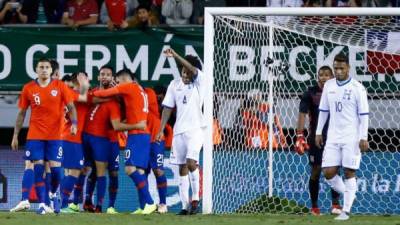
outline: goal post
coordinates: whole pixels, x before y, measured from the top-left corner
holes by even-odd
[[[369,132],[370,150],[363,155],[360,169],[358,173],[358,192],[353,212],[357,213],[378,214],[400,214],[400,206],[395,203],[400,201],[400,115],[400,63],[400,47],[393,46],[400,38],[400,8],[205,8],[204,45],[204,73],[210,78],[209,89],[206,95],[204,108],[205,120],[208,125],[205,131],[203,151],[203,197],[202,201],[203,213],[305,213],[309,207],[308,185],[309,167],[307,154],[300,156],[294,152],[295,132],[298,110],[299,96],[310,86],[316,84],[316,74],[319,67],[326,65],[332,67],[333,56],[343,51],[349,55],[351,68],[350,75],[364,84],[367,89],[371,111]],[[323,211],[330,207],[330,191],[324,179],[320,179],[320,204]],[[213,147],[212,126],[214,118],[218,120],[223,132],[222,144]],[[260,109],[261,113],[256,113],[253,109]]]

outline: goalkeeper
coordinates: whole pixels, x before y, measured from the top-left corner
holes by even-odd
[[[320,210],[318,206],[319,182],[321,170],[323,148],[318,148],[314,143],[318,119],[320,98],[321,98],[323,87],[326,81],[333,78],[333,72],[329,66],[322,66],[318,71],[318,81],[317,85],[310,87],[304,93],[301,98],[299,109],[299,114],[297,124],[295,150],[301,155],[308,150],[309,160],[311,167],[311,173],[309,181],[309,192],[311,199],[312,207],[310,212],[314,215],[320,215]],[[339,194],[331,188],[332,202],[332,214],[341,214],[341,208],[339,204]],[[303,131],[307,113],[309,116],[309,122],[310,122],[308,135],[308,144]],[[323,132],[324,143],[325,143],[328,127],[328,123],[326,123]]]

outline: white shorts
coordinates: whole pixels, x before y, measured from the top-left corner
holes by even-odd
[[[357,170],[359,168],[361,160],[361,152],[359,146],[359,141],[354,143],[339,144],[331,143],[327,143],[324,148],[322,160],[322,167],[331,167],[340,166],[346,168]]]
[[[190,130],[186,132],[179,134],[173,136],[172,144],[172,148],[170,158],[170,163],[180,165],[187,163],[187,159],[191,159],[197,162],[199,161],[199,156],[201,149],[203,145],[203,133],[202,129],[193,129],[195,130]]]

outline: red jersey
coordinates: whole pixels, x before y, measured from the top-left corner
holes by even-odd
[[[149,108],[149,113],[151,113],[157,117],[160,118],[160,116],[158,104],[157,96],[154,90],[150,88],[145,88],[145,91],[147,95]]]
[[[151,142],[155,142],[156,140],[155,139],[161,126],[161,122],[159,113],[158,108],[158,103],[156,94],[153,89],[149,88],[145,88],[145,91],[147,95],[149,107],[149,112],[147,122],[147,126],[150,132],[151,136]]]
[[[147,128],[149,129],[151,136],[151,143],[155,142],[156,140],[156,136],[158,133],[161,126],[161,120],[157,117],[151,113],[149,113],[147,123]],[[164,139],[165,138],[161,139],[164,140]]]
[[[96,136],[108,138],[110,134],[110,130],[114,130],[111,123],[111,120],[120,120],[121,116],[120,108],[118,102],[114,100],[110,101],[106,102],[92,106],[92,107],[86,117],[86,125],[84,131],[89,134]]]
[[[70,132],[70,128],[72,124],[70,119],[68,115],[66,115],[66,122],[64,126],[63,136],[63,140],[80,144],[82,143],[82,134],[85,124],[85,120],[87,113],[89,110],[89,105],[88,103],[84,103],[78,102],[77,101],[79,97],[79,93],[73,90],[70,90],[70,94],[73,98],[77,113],[77,134],[75,135],[71,135]]]
[[[168,124],[167,124],[164,130],[165,143],[165,147],[167,148],[171,148],[172,146],[173,132],[173,128]]]
[[[69,18],[73,20],[74,21],[78,21],[87,19],[91,17],[99,14],[98,6],[96,1],[94,0],[84,0],[80,5],[74,0],[69,0],[66,5],[64,12],[68,12]]]
[[[31,108],[31,113],[29,125],[29,129],[27,139],[30,140],[61,140],[64,116],[64,106],[69,103],[73,102],[72,97],[68,94],[70,90],[61,80],[53,80],[45,87],[40,87],[36,80],[28,83],[24,86],[20,96],[18,105],[20,109],[24,109]]]
[[[148,111],[148,105],[147,96],[143,89],[139,84],[133,82],[129,83],[121,84],[115,87],[104,90],[99,90],[94,92],[94,96],[101,97],[108,97],[117,95],[121,95],[123,98],[125,106],[126,123],[130,124],[134,124],[138,123],[142,121],[147,121]],[[127,134],[138,134],[149,133],[148,129],[143,130],[129,130]]]
[[[113,23],[117,25],[121,25],[124,20],[125,20],[126,16],[126,9],[127,5],[126,0],[105,0],[105,4],[107,9],[108,15],[110,19]]]

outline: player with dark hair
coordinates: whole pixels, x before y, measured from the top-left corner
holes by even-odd
[[[183,57],[179,56],[173,49],[167,49],[164,53],[169,57],[173,57],[182,66],[181,77],[172,81],[169,85],[167,92],[163,101],[163,108],[161,120],[161,125],[156,138],[157,141],[162,141],[162,139],[167,122],[174,108],[177,110],[177,119],[174,126],[171,157],[171,162],[175,164],[179,165],[180,174],[179,191],[182,204],[182,209],[177,215],[197,214],[198,210],[200,183],[200,178],[198,166],[199,154],[203,144],[202,117],[203,119],[202,107],[208,82],[206,76],[201,71],[202,66],[200,61],[197,57],[189,55]],[[189,187],[192,186],[192,199],[191,206],[189,209]]]
[[[19,101],[19,111],[16,122],[12,144],[12,149],[18,149],[18,136],[26,115],[27,108],[31,107],[31,115],[26,147],[25,158],[27,160],[33,161],[34,165],[34,180],[39,202],[38,214],[44,214],[51,211],[45,204],[45,197],[46,193],[43,176],[45,170],[44,165],[44,159],[50,162],[52,183],[51,192],[55,193],[58,188],[62,176],[61,163],[63,153],[61,145],[62,122],[64,119],[64,106],[67,106],[70,113],[72,123],[70,131],[73,136],[77,133],[77,116],[75,107],[72,99],[68,94],[69,88],[61,81],[51,79],[52,68],[50,60],[46,59],[40,59],[36,66],[37,79],[26,84],[23,89]]]
[[[89,86],[88,75],[84,72],[76,72],[71,77],[71,81],[73,85],[73,89],[69,93],[74,101],[76,107],[78,120],[78,131],[76,135],[71,135],[67,132],[72,123],[68,113],[66,113],[63,137],[63,151],[64,155],[63,162],[63,166],[67,171],[62,182],[61,189],[62,202],[61,207],[61,213],[69,213],[72,211],[67,207],[68,203],[69,197],[80,174],[84,164],[83,150],[82,145],[82,134],[85,123],[85,118],[89,108],[87,93]]]
[[[320,215],[320,210],[318,206],[319,184],[322,160],[323,148],[318,148],[314,143],[319,111],[318,109],[322,92],[325,82],[334,77],[332,70],[329,66],[322,66],[318,71],[318,76],[317,85],[308,88],[302,95],[300,103],[296,134],[297,140],[296,139],[295,150],[301,155],[308,150],[309,157],[309,161],[311,168],[311,174],[309,180],[309,192],[312,204],[311,213],[314,215]],[[331,214],[341,214],[341,208],[339,204],[339,199],[340,195],[335,190],[331,189],[332,199],[332,207]],[[304,128],[307,115],[308,115],[310,124],[307,141],[304,135]],[[324,127],[323,131],[324,141],[326,139],[328,123]]]
[[[135,80],[135,74],[129,70],[125,69],[117,72],[116,77],[118,84],[117,86],[104,90],[99,90],[94,92],[94,96],[101,97],[121,96],[124,102],[126,119],[128,124],[136,125],[137,127],[128,131],[128,137],[125,155],[126,160],[125,165],[125,171],[135,184],[138,191],[140,205],[140,209],[134,212],[142,214],[149,214],[153,212],[157,209],[149,192],[147,177],[145,174],[145,169],[147,169],[149,163],[150,149],[150,134],[146,126],[149,109],[147,96],[144,90]]]
[[[51,78],[54,79],[61,79],[62,76],[61,75],[59,69],[59,63],[55,60],[50,60],[51,65],[52,69],[52,71]]]
[[[356,197],[357,188],[356,173],[360,166],[361,160],[361,151],[366,151],[368,148],[368,132],[369,108],[366,89],[361,83],[350,77],[349,71],[350,67],[347,55],[341,53],[335,56],[333,63],[333,67],[335,78],[326,82],[324,86],[319,107],[319,114],[315,140],[316,146],[320,148],[325,144],[322,160],[322,169],[327,182],[330,186],[338,192],[343,194],[343,209],[340,215],[335,218],[335,220],[348,220],[351,208]],[[323,138],[323,129],[328,118],[329,115],[329,124],[326,141]],[[344,181],[338,173],[339,167],[342,167],[344,172]]]

